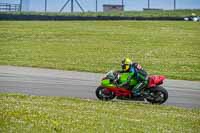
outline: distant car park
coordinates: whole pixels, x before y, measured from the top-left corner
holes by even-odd
[[[198,16],[194,13],[192,13],[192,15],[188,17],[185,17],[184,20],[187,21],[194,21],[195,22],[200,21],[200,16]]]

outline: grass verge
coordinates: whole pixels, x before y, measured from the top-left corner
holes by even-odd
[[[167,78],[194,80],[200,80],[200,23],[190,22],[147,21],[76,21],[50,21],[1,21],[0,24],[0,64],[5,65],[28,66],[80,71],[101,72],[105,72],[111,69],[120,69],[121,61],[124,57],[132,58],[135,62],[139,62],[150,74],[161,74],[167,76]]]
[[[19,94],[10,94],[0,93],[0,132],[69,132],[75,133],[80,132],[114,132],[118,133],[131,132],[175,132],[179,133],[181,132],[200,133],[200,109],[187,109],[167,106],[151,105],[145,105],[140,103],[124,102],[117,101],[113,102],[105,102],[90,100],[86,100],[74,98],[56,97],[32,96],[23,95]]]
[[[134,11],[116,12],[97,12],[99,13],[93,12],[75,13],[54,13],[48,12],[50,13],[38,12],[0,12],[0,14],[5,14],[22,15],[39,15],[56,16],[117,16],[134,17],[182,17],[191,16],[192,13],[196,13],[195,14],[200,16],[200,11],[199,9],[195,9],[193,10],[174,10],[152,11]]]

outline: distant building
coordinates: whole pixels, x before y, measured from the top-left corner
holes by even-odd
[[[0,3],[0,12],[4,12],[5,10],[5,12],[14,11],[19,11],[20,9],[20,4],[12,4],[4,3]]]
[[[24,11],[29,11],[30,4],[30,0],[15,0],[11,1],[5,0],[0,0],[0,11],[21,11],[19,10]]]
[[[122,5],[112,5],[104,4],[103,7],[103,11],[105,12],[118,11],[124,11],[124,6]]]

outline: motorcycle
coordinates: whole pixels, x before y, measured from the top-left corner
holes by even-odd
[[[108,101],[113,99],[115,98],[119,99],[124,100],[147,101],[150,103],[155,104],[163,104],[168,98],[168,93],[166,89],[159,85],[163,84],[163,79],[164,81],[165,77],[161,75],[155,75],[149,76],[148,81],[148,86],[140,91],[136,90],[133,93],[131,89],[137,84],[137,80],[135,79],[130,80],[130,83],[122,86],[119,84],[122,84],[128,80],[129,76],[129,74],[127,73],[121,73],[110,71],[109,71],[101,81],[101,85],[96,89],[96,94],[97,98],[104,101]]]

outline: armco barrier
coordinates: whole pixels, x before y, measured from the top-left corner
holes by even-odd
[[[21,15],[5,14],[0,14],[0,20],[163,20],[176,21],[180,21],[185,19],[182,17],[132,17],[116,16],[55,16],[39,15]]]

